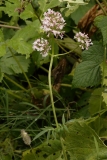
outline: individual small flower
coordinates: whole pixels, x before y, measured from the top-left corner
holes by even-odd
[[[30,145],[31,143],[31,139],[27,132],[23,129],[21,131],[21,136],[23,140],[26,145]]]
[[[81,44],[79,45],[84,51],[84,49],[88,50],[89,46],[94,44],[92,43],[91,39],[89,39],[88,35],[84,33],[80,32],[79,33],[76,33],[75,37],[74,35],[74,39],[77,39],[75,40]]]
[[[49,50],[51,50],[51,46],[50,46],[48,41],[46,39],[40,38],[41,39],[37,39],[33,44],[33,50],[36,50],[40,52],[40,55],[41,53],[43,57],[46,57],[48,54]]]
[[[44,19],[42,21],[42,26],[41,27],[48,35],[48,37],[51,33],[54,34],[55,38],[56,37],[60,36],[61,40],[63,38],[63,34],[66,32],[62,31],[62,30],[64,27],[66,23],[65,22],[65,21],[62,16],[59,12],[56,12],[51,9],[48,9],[48,11],[44,13]]]

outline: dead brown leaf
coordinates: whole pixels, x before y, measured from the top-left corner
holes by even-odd
[[[81,31],[85,33],[89,33],[88,34],[90,37],[95,31],[96,33],[97,28],[93,23],[95,18],[100,15],[104,15],[103,11],[102,10],[98,4],[97,4],[93,6],[85,15],[79,22],[78,25],[78,29],[79,27]],[[101,4],[102,6],[105,11],[107,11],[107,10],[106,6],[102,3]]]
[[[66,59],[62,58],[64,59],[61,59],[58,65],[54,68],[52,72],[52,76],[54,77],[54,86],[53,86],[56,91],[59,91],[60,87],[60,84],[63,77],[64,76],[67,63]]]

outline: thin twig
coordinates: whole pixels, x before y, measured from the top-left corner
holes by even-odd
[[[16,30],[22,29],[20,27],[12,26],[8,25],[0,24],[0,27],[8,28],[13,29],[18,29]]]

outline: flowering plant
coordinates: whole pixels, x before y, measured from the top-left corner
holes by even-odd
[[[78,33],[76,33],[75,37],[74,35],[74,39],[78,40],[76,41],[80,43],[80,45],[79,46],[83,49],[89,50],[88,49],[90,45],[94,45],[93,44],[91,41],[91,39],[89,39],[88,35],[84,33],[80,32]]]
[[[42,20],[42,24],[41,28],[47,33],[48,33],[48,37],[51,33],[56,37],[60,36],[61,40],[63,37],[64,31],[61,30],[64,28],[64,27],[66,23],[65,22],[65,21],[62,16],[59,12],[56,12],[51,9],[48,9],[48,11],[44,13],[44,19]]]
[[[40,51],[40,55],[41,53],[43,57],[46,57],[48,54],[49,50],[51,50],[51,46],[49,46],[49,42],[45,39],[41,38],[39,39],[37,39],[33,44],[33,50],[35,50]]]

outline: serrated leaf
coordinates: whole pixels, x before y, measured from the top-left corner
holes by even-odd
[[[104,56],[104,47],[99,43],[100,44],[95,44],[92,46],[90,46],[88,50],[84,50],[82,53],[82,61],[93,61],[97,63],[98,64],[102,63]]]
[[[102,93],[103,100],[106,104],[107,106],[107,87],[105,87],[104,91]]]
[[[76,68],[74,73],[73,82],[72,82],[74,87],[87,87],[97,85],[101,83],[101,74],[100,65],[103,60],[104,54],[103,56],[104,52],[104,49],[100,43],[98,44],[94,44],[93,46],[89,47],[89,49],[82,52],[82,61]]]
[[[59,0],[51,0],[51,1],[47,3],[46,0],[42,1],[44,0],[39,0],[38,2],[40,6],[41,7],[39,7],[42,12],[44,12],[48,10],[50,8],[52,8],[58,6],[60,4]]]
[[[16,51],[21,54],[25,54],[27,58],[30,56],[30,52],[31,54],[33,50],[32,47],[32,43],[27,41],[31,40],[30,39],[35,37],[38,36],[39,33],[38,33],[40,26],[40,22],[37,20],[33,22],[21,29],[17,31],[15,35],[7,42],[7,46],[12,48]]]
[[[24,20],[26,20],[26,19],[35,17],[35,14],[33,9],[31,5],[30,3],[29,6],[28,4],[24,11],[20,14],[20,18]]]
[[[45,11],[50,8],[53,8],[59,5],[60,3],[60,1],[58,0],[51,0],[50,2],[46,4]]]
[[[103,17],[99,23],[98,22],[97,26],[101,31],[103,38],[103,43],[104,45],[107,44],[107,16],[106,16],[104,17]]]
[[[102,70],[103,76],[103,82],[102,82],[104,86],[107,86],[107,62],[104,62],[100,65]]]
[[[88,126],[87,125],[84,121],[81,121],[77,120],[79,121],[69,122],[68,124],[68,128],[69,132],[67,134],[66,132],[65,141],[66,149],[69,154],[71,158],[71,160],[98,160],[98,158],[102,160],[105,159],[107,159],[107,148],[103,143],[95,132]],[[96,145],[94,141],[94,136],[96,140],[96,141],[99,151],[99,152],[97,155],[96,146]]]
[[[100,84],[101,80],[101,73],[99,65],[95,62],[93,61],[85,61],[81,63],[76,67],[73,79],[72,85],[75,87],[85,87],[92,86]]]
[[[5,7],[0,7],[0,10],[3,11],[7,14],[8,14],[9,17],[14,16],[18,16],[18,14],[17,10],[20,6],[20,1],[16,0],[8,0],[10,1],[5,1]]]
[[[104,15],[101,15],[97,16],[94,20],[94,25],[98,26],[100,22],[105,16]]]
[[[7,54],[1,58],[0,61],[0,68],[2,73],[6,73],[10,75],[22,73],[22,71],[19,66],[15,60],[10,54]],[[29,66],[30,60],[25,58],[24,56],[19,56],[17,55],[16,57],[22,67],[25,73],[26,72],[27,72]]]
[[[62,148],[61,147],[60,140],[50,140],[47,142],[45,142],[41,145],[36,148],[32,149],[33,150],[28,150],[24,152],[23,151],[23,156],[22,160],[32,160],[30,159],[34,160],[36,159],[39,160],[58,160],[56,159],[60,157]]]

